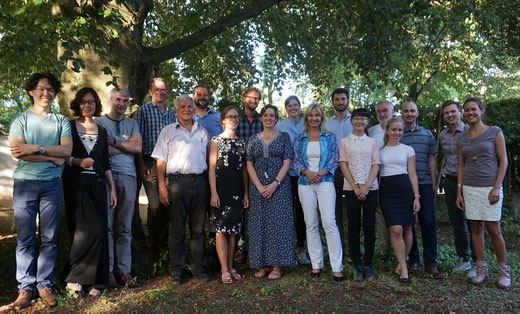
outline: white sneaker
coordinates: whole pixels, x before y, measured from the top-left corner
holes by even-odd
[[[302,253],[297,254],[297,260],[299,264],[306,265],[311,263],[307,256],[306,256],[305,252],[300,252]]]
[[[82,291],[82,287],[81,284],[77,283],[67,283],[66,288],[67,290],[76,292],[80,292]]]
[[[88,294],[91,296],[99,296],[103,293],[100,290],[94,287],[91,287]]]
[[[460,272],[470,270],[472,266],[470,261],[464,261],[462,257],[460,258],[459,259],[457,265],[454,267],[452,271],[455,272]]]
[[[471,267],[467,274],[467,278],[469,278],[471,279],[476,277],[477,273],[477,267],[476,263],[472,262],[471,265]]]

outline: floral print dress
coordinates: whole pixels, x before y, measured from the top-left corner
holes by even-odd
[[[246,145],[244,140],[240,138],[233,139],[216,136],[211,139],[218,145],[217,162],[215,171],[216,177],[216,185],[217,191],[220,201],[220,208],[211,207],[210,218],[211,231],[213,232],[236,235],[240,234],[242,218],[244,189],[242,167],[245,166],[244,161]]]

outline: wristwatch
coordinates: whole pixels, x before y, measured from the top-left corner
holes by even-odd
[[[40,145],[39,150],[39,152],[42,156],[46,151],[43,145]]]

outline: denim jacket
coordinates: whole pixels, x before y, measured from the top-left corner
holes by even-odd
[[[320,182],[331,182],[334,180],[333,176],[338,166],[338,161],[339,157],[337,143],[334,133],[321,131],[319,136],[320,150],[320,155],[319,170],[326,168],[329,173],[321,178]],[[308,134],[302,133],[295,138],[294,145],[294,155],[293,164],[294,168],[299,175],[298,184],[305,185],[309,185],[307,176],[302,173],[302,170],[309,167],[307,156]]]

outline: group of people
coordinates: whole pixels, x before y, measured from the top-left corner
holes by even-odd
[[[121,86],[110,91],[110,112],[101,117],[102,105],[97,92],[88,86],[79,90],[70,105],[74,121],[52,112],[50,107],[62,85],[51,73],[34,73],[24,86],[34,107],[13,119],[9,135],[12,155],[19,160],[15,169],[13,201],[18,238],[16,254],[19,296],[11,308],[20,309],[29,305],[34,291],[50,305],[56,305],[56,295],[52,290],[57,244],[56,235],[61,197],[63,191],[71,245],[66,279],[67,289],[99,296],[103,288],[136,283],[131,274],[131,228],[137,191],[144,186],[149,201],[146,246],[169,252],[171,283],[178,286],[185,281],[186,229],[189,225],[191,273],[201,281],[210,281],[206,266],[204,227],[208,216],[211,230],[215,235],[222,283],[229,284],[242,278],[233,265],[235,249],[240,238],[245,242],[250,266],[256,278],[279,279],[282,275],[282,267],[311,264],[311,277],[319,277],[324,267],[323,249],[319,228],[321,216],[334,281],[343,282],[342,261],[345,253],[351,257],[358,279],[373,280],[376,276],[372,265],[377,230],[380,254],[387,257],[392,246],[398,262],[395,272],[401,283],[409,282],[410,272],[418,271],[421,266],[414,225],[417,217],[421,227],[425,271],[437,279],[444,276],[437,266],[437,236],[435,224],[436,164],[437,145],[432,133],[417,124],[418,108],[414,102],[403,103],[400,118],[394,118],[394,105],[388,100],[377,101],[375,109],[379,123],[368,129],[371,113],[368,108],[358,108],[348,113],[349,91],[341,87],[332,92],[333,116],[327,119],[321,104],[310,104],[301,117],[301,101],[294,95],[285,100],[287,119],[278,122],[278,107],[267,105],[257,112],[262,93],[252,86],[242,94],[244,110],[230,106],[217,113],[209,107],[209,89],[203,85],[196,86],[192,95],[177,96],[173,111],[166,106],[167,88],[165,80],[155,77],[150,86],[151,103],[141,106],[131,118],[125,116],[130,98],[129,90]],[[504,137],[499,127],[483,124],[484,105],[480,99],[471,97],[461,104],[450,100],[442,106],[447,128],[441,132],[440,142],[446,161],[443,171],[446,203],[453,228],[459,261],[453,271],[466,271],[475,285],[488,279],[487,263],[484,254],[484,224],[491,235],[498,261],[500,288],[512,286],[500,227],[503,180],[507,165]],[[41,244],[37,259],[35,255],[36,218],[38,213]],[[348,221],[348,250],[344,238],[344,219]],[[364,257],[360,249],[361,228],[364,235]],[[467,125],[461,122],[462,106]],[[310,260],[305,255],[305,241]]]

